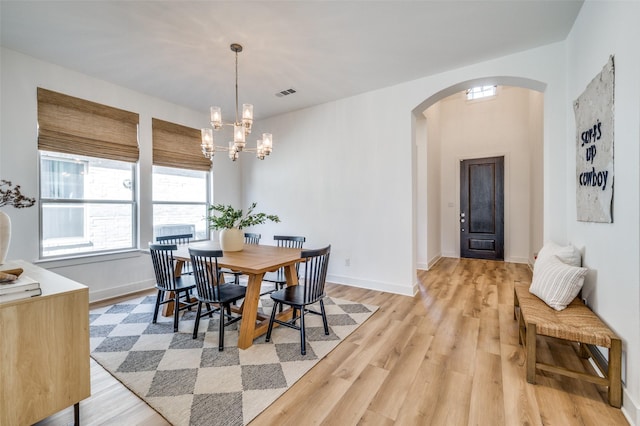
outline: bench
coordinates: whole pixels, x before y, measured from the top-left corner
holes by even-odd
[[[514,317],[519,323],[519,343],[524,345],[526,354],[526,374],[527,382],[534,384],[536,380],[536,369],[583,380],[608,387],[608,399],[611,406],[620,408],[622,400],[621,369],[621,341],[600,318],[576,297],[563,311],[557,311],[547,305],[540,299],[529,292],[529,284],[516,282],[514,286]],[[603,376],[586,373],[544,363],[536,360],[536,336],[546,336],[579,343],[579,355],[584,358],[592,357]],[[608,367],[601,365],[591,351],[589,344],[608,348],[609,352]]]

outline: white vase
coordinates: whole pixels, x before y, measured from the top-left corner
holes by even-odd
[[[244,236],[242,230],[235,228],[228,228],[220,231],[219,238],[220,246],[223,251],[242,251],[244,244]]]
[[[7,255],[10,242],[11,238],[11,223],[10,219],[8,215],[2,211],[0,211],[0,265],[4,264]]]

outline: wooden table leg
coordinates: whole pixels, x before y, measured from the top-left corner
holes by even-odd
[[[295,264],[292,264],[285,267],[285,275],[287,283],[287,287],[288,286],[298,285],[298,277],[297,268],[296,270]]]
[[[259,274],[250,274],[245,298],[242,305],[242,316],[238,342],[238,348],[242,349],[246,349],[252,345],[254,337],[259,299],[260,297],[260,289],[264,275],[264,273]]]

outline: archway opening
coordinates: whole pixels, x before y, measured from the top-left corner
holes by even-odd
[[[427,98],[412,111],[413,135],[413,168],[414,266],[418,269],[428,269],[442,257],[458,257],[460,252],[459,165],[461,160],[501,155],[505,156],[505,262],[532,263],[534,250],[542,244],[544,200],[543,181],[543,140],[544,92],[546,85],[538,81],[514,77],[493,77],[464,81],[448,87]],[[470,87],[493,85],[498,87],[496,99],[469,102],[463,94]]]

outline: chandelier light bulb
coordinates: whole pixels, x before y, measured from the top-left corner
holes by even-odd
[[[265,155],[269,155],[271,153],[272,149],[272,134],[270,133],[263,133],[262,138],[263,147],[265,154]]]
[[[221,108],[216,106],[212,106],[211,108],[210,106],[210,117],[211,125],[217,130],[221,128],[223,124],[222,120],[221,109]]]
[[[212,158],[215,152],[215,148],[213,136],[213,130],[210,128],[202,128],[201,131],[202,142],[201,147],[203,153],[206,158]]]

